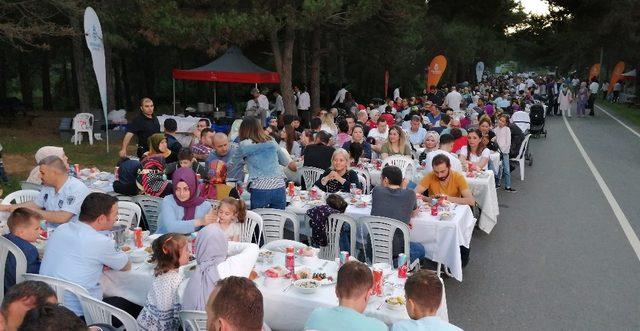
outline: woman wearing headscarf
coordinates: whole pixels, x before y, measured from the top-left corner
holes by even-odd
[[[216,219],[215,213],[212,213],[212,205],[207,201],[197,195],[197,190],[198,184],[195,172],[189,168],[178,168],[173,174],[172,180],[173,186],[173,194],[165,196],[163,199],[160,211],[158,228],[156,233],[162,234],[172,232],[185,234],[194,232],[199,228],[214,222]]]
[[[49,146],[44,146],[37,151],[35,155],[36,164],[47,157],[52,156],[57,156],[62,160],[68,170],[69,168],[68,159],[64,152],[63,147]],[[39,172],[39,166],[35,166],[30,173],[26,181],[30,183],[41,184],[41,180]]]
[[[428,153],[439,149],[439,142],[440,136],[437,132],[433,131],[428,131],[426,135],[425,136],[424,144],[425,148],[421,154],[419,156],[419,162],[421,162],[426,159]]]
[[[202,229],[198,234],[196,241],[196,256],[197,266],[195,272],[189,279],[184,292],[182,306],[183,310],[193,310],[204,311],[209,296],[219,280],[232,276],[247,277],[249,276],[256,262],[258,255],[258,245],[250,243],[228,242],[222,230],[215,224],[211,224]]]
[[[170,154],[164,134],[158,133],[149,137],[149,151],[145,155],[141,162],[141,168],[136,181],[139,188],[145,194],[157,197],[163,197],[173,192],[171,185],[165,178],[165,157]]]

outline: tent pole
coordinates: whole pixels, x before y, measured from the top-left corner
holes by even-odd
[[[173,114],[175,117],[176,113],[176,100],[175,83],[175,77],[173,80]]]

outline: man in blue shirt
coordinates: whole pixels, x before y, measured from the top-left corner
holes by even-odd
[[[392,331],[417,331],[426,330],[449,331],[461,331],[461,329],[447,322],[436,316],[437,311],[441,304],[443,292],[443,284],[435,272],[428,270],[422,270],[407,278],[405,285],[406,309],[412,320],[402,320],[394,323],[392,327]]]
[[[18,208],[12,212],[7,221],[7,223],[10,233],[3,236],[21,249],[25,256],[27,261],[27,273],[31,273],[38,274],[40,267],[40,260],[37,248],[32,244],[39,238],[40,230],[40,216],[37,212],[24,208]],[[16,283],[16,260],[12,253],[9,253],[6,260],[4,280],[4,286],[5,292]]]
[[[339,270],[337,277],[337,283],[335,291],[339,302],[339,306],[331,308],[317,308],[312,312],[305,325],[305,330],[314,330],[323,331],[336,330],[367,331],[388,330],[386,324],[374,318],[368,317],[363,314],[367,306],[370,296],[370,291],[373,284],[373,276],[371,271],[367,265],[357,261],[346,262]]]
[[[11,212],[16,209],[22,207],[36,211],[41,214],[42,218],[46,220],[50,228],[55,228],[62,223],[72,222],[77,220],[81,205],[84,199],[90,192],[86,185],[76,178],[69,177],[66,166],[60,158],[56,156],[49,156],[39,162],[40,170],[40,176],[44,185],[35,201],[31,201],[20,204],[8,205],[0,205],[0,211],[6,211]]]
[[[101,193],[92,193],[87,196],[82,204],[79,218],[79,222],[69,222],[58,227],[49,239],[40,270],[41,274],[54,277],[73,282],[82,286],[89,291],[90,295],[98,299],[103,297],[100,281],[104,268],[126,271],[132,266],[126,253],[116,250],[114,240],[100,232],[111,230],[117,218],[118,209],[117,198]],[[83,314],[80,304],[76,297],[71,294],[65,297],[66,306],[79,316]]]

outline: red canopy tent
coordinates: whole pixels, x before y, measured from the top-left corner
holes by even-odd
[[[254,84],[263,83],[279,83],[280,79],[278,72],[272,72],[260,67],[243,55],[241,50],[237,46],[232,46],[224,54],[214,61],[203,66],[187,70],[173,69],[172,73],[173,81],[173,95],[174,115],[175,113],[175,80],[191,80],[234,83],[250,83]],[[214,88],[214,102],[217,103],[216,93]]]

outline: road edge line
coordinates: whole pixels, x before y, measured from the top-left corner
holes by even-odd
[[[619,123],[624,127],[640,138],[640,133],[639,133],[623,122],[619,119],[612,115],[603,107],[599,105],[595,105],[594,103],[594,106],[598,108],[613,119]]]
[[[564,115],[563,118],[564,122],[581,155],[592,173],[610,206],[639,261],[640,259],[640,240],[630,224],[626,216],[602,177],[597,169],[589,157],[582,145],[573,131],[566,117]]]

